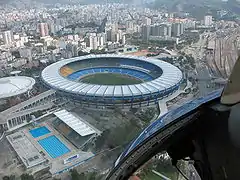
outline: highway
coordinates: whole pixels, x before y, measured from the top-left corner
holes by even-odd
[[[211,77],[208,69],[207,66],[203,65],[200,61],[199,59],[196,63],[196,68],[198,83],[197,81],[199,90],[199,96],[204,96],[210,92],[216,89],[214,89],[214,84],[211,83],[211,79],[212,79]]]
[[[209,63],[206,56],[206,47],[208,43],[208,38],[205,38],[209,35],[207,33],[203,33],[205,34],[200,35],[200,38],[198,42],[190,47],[186,47],[185,49],[185,53],[188,54],[192,54],[193,58],[195,59],[196,69],[195,73],[195,77],[197,80],[197,81],[199,92],[198,96],[204,96],[213,91],[217,89],[217,88],[213,82],[214,79],[218,78],[217,76],[216,78],[210,69]]]

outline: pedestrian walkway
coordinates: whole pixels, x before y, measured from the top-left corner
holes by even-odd
[[[192,87],[192,83],[189,81],[187,81],[187,84],[185,88],[183,89],[185,90],[179,90],[174,93],[171,95],[161,100],[159,100],[158,105],[159,105],[160,113],[157,119],[159,118],[168,112],[167,103],[169,101],[177,97],[182,93],[184,93],[186,89],[188,89]]]

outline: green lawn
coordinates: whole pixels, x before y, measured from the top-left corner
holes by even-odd
[[[94,84],[105,85],[126,85],[137,84],[142,83],[142,81],[138,79],[136,79],[126,75],[117,74],[113,73],[97,73],[99,74],[89,75],[87,76],[82,78],[80,81],[84,83]]]
[[[144,177],[140,178],[143,180],[165,180],[163,178],[157,175],[152,172],[147,173]],[[178,175],[177,177],[177,174],[163,173],[161,171],[161,174],[173,180],[177,179]]]
[[[153,173],[154,172],[149,172],[146,176],[141,179],[144,180],[162,180],[164,179],[160,177]]]

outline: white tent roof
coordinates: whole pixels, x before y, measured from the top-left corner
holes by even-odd
[[[74,116],[74,115],[69,112],[65,110],[63,110],[53,113],[61,120],[70,127],[81,136],[85,136],[97,133],[94,129],[80,119]]]
[[[8,98],[10,97],[19,95],[27,92],[27,91],[32,89],[35,83],[35,81],[33,78],[24,76],[12,76],[8,77],[0,78],[0,98]]]

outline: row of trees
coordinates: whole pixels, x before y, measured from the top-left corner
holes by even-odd
[[[162,48],[166,47],[170,48],[174,48],[175,42],[176,41],[162,40],[148,40],[150,41],[137,40],[133,39],[132,41],[131,39],[131,42],[133,45],[140,46],[140,50],[141,48],[144,49],[145,49],[149,47],[149,46],[153,47],[157,47]]]
[[[90,53],[79,50],[81,51],[78,51],[78,56],[83,56],[91,54],[105,54],[106,52],[106,50],[105,49],[97,50],[99,49],[95,50],[91,49],[93,50],[90,50]]]
[[[22,174],[20,177],[21,180],[34,180],[34,177],[32,175],[26,174]],[[14,180],[18,179],[15,175],[11,175],[9,176],[5,176],[1,179],[4,180]]]
[[[147,124],[151,122],[150,121],[154,118],[154,116],[158,113],[156,108],[149,108],[145,111],[141,112],[138,116],[141,120]]]
[[[81,174],[77,172],[78,171],[74,169],[70,171],[71,180],[100,180],[104,177],[101,175],[99,175],[95,172],[85,173],[81,173]],[[33,176],[28,174],[22,174],[20,177],[21,180],[35,180]],[[9,176],[5,176],[1,179],[4,180],[15,180],[20,179],[15,176],[16,175],[13,175]],[[60,179],[54,178],[53,180],[62,180]]]
[[[137,123],[135,119],[131,119],[128,123],[124,125],[110,130],[108,129],[103,132],[101,136],[99,136],[95,142],[95,147],[96,151],[98,151],[104,148],[114,148],[118,146],[121,146],[127,143],[128,143],[140,132],[141,128]]]
[[[81,174],[77,172],[78,171],[74,169],[70,171],[71,179],[72,180],[99,180],[103,179],[103,175],[98,175],[97,172],[81,173]]]

